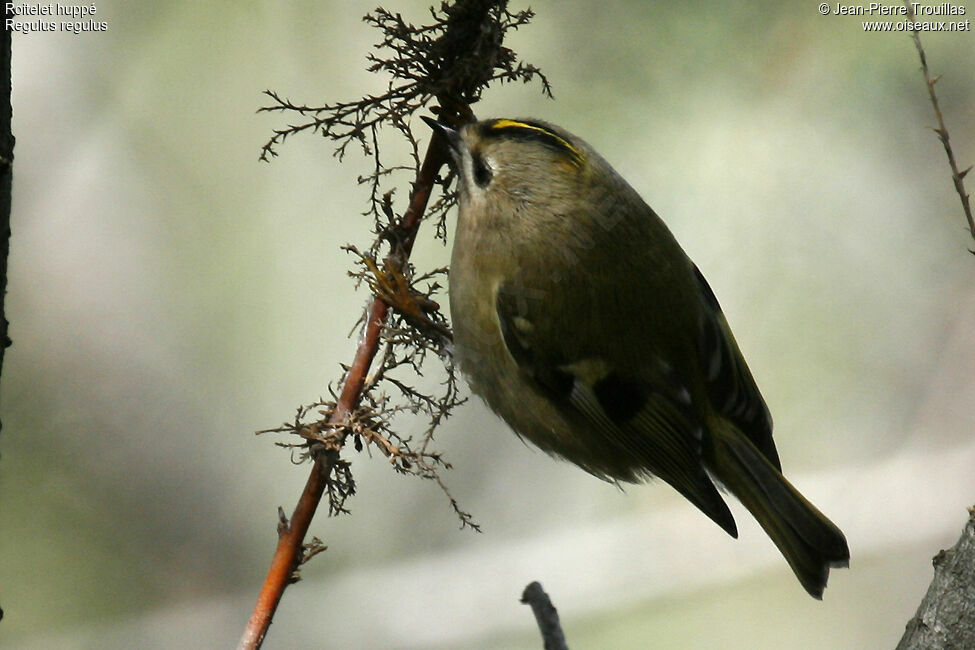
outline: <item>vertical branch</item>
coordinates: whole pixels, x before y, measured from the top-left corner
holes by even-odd
[[[11,79],[11,31],[5,28],[0,36],[0,375],[1,377],[5,350],[11,343],[8,334],[8,324],[5,313],[5,299],[7,280],[7,262],[9,250],[12,173],[14,150],[14,138],[12,134]],[[5,18],[12,18],[12,5],[6,4]]]

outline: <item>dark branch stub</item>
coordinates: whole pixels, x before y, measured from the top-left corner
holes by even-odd
[[[539,582],[535,581],[526,586],[521,597],[521,603],[530,605],[543,639],[543,646],[545,650],[569,650],[567,645],[556,608]]]

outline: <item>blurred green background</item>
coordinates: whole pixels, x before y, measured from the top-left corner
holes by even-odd
[[[561,124],[598,148],[663,217],[710,280],[775,417],[779,450],[789,478],[848,533],[852,570],[834,572],[823,603],[807,598],[777,551],[738,506],[741,540],[733,541],[664,485],[612,487],[520,443],[476,400],[461,408],[438,434],[439,447],[456,467],[445,477],[454,495],[484,528],[480,536],[463,530],[434,484],[394,475],[382,459],[352,454],[360,491],[349,504],[353,516],[316,520],[311,531],[329,545],[285,596],[265,648],[539,648],[534,620],[518,599],[527,582],[540,579],[560,609],[571,648],[878,648],[893,647],[930,581],[930,557],[958,537],[974,497],[975,287],[969,238],[933,122],[913,44],[905,33],[864,33],[860,17],[820,16],[817,2],[667,3],[539,0],[534,24],[515,33],[508,44],[550,76],[557,101],[544,100],[537,87],[495,87],[476,108],[479,116],[535,116]],[[313,105],[376,92],[386,81],[364,72],[364,57],[379,35],[360,20],[376,2],[98,2],[96,19],[108,21],[107,33],[14,35],[15,182],[7,307],[14,343],[4,363],[0,446],[0,646],[7,648],[232,647],[243,628],[275,543],[276,508],[292,509],[308,472],[254,431],[291,419],[295,407],[321,396],[355,346],[347,336],[367,297],[345,276],[352,260],[338,246],[370,242],[365,193],[354,181],[369,165],[354,153],[341,165],[320,137],[289,139],[271,165],[257,162],[260,145],[291,118],[255,113],[265,88]],[[975,41],[970,32],[923,35],[961,166],[975,162]],[[422,269],[445,264],[450,253],[425,229],[415,258]],[[417,23],[429,20],[425,2],[402,0],[384,5]],[[420,420],[403,423],[407,434],[424,430]]]

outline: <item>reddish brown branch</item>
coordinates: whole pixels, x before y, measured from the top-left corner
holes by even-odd
[[[529,81],[540,77],[545,92],[550,95],[547,81],[538,69],[519,60],[513,51],[502,46],[506,31],[528,24],[533,15],[530,10],[509,13],[506,0],[462,0],[431,9],[435,23],[417,27],[380,7],[365,19],[382,30],[385,38],[377,47],[381,54],[370,55],[370,71],[390,74],[387,92],[351,102],[316,107],[298,106],[269,91],[273,104],[262,111],[296,111],[313,121],[277,131],[263,149],[262,160],[274,155],[274,147],[291,134],[310,129],[334,141],[340,158],[350,142],[360,142],[366,155],[374,158],[375,172],[359,180],[370,185],[370,210],[381,236],[369,253],[375,256],[380,245],[389,244],[390,251],[373,286],[380,288],[379,275],[391,276],[393,293],[372,300],[354,361],[345,373],[342,390],[324,423],[316,422],[305,432],[300,422],[306,409],[300,409],[294,427],[283,427],[303,437],[303,451],[314,459],[314,466],[290,521],[280,516],[278,544],[266,579],[238,648],[260,648],[286,585],[296,580],[298,567],[322,546],[317,540],[307,545],[303,541],[323,495],[329,493],[331,509],[342,511],[342,500],[355,490],[348,463],[339,455],[357,419],[362,426],[362,405],[376,407],[377,401],[373,395],[363,395],[385,371],[401,363],[416,366],[428,350],[442,350],[424,341],[397,361],[381,363],[370,383],[366,377],[383,342],[392,343],[395,335],[385,323],[391,311],[398,310],[408,326],[417,327],[394,298],[398,292],[417,300],[409,284],[400,283],[396,276],[412,272],[408,260],[421,218],[427,213],[442,218],[454,201],[449,194],[427,207],[438,172],[448,157],[443,143],[432,141],[418,170],[407,210],[395,225],[390,192],[380,195],[379,181],[398,168],[381,164],[375,130],[381,125],[398,131],[410,143],[413,163],[419,163],[417,142],[411,131],[409,118],[436,98],[440,118],[456,125],[473,119],[469,106],[491,82]],[[452,368],[448,368],[448,387],[442,400],[433,402],[405,384],[394,382],[408,403],[431,414],[431,430],[457,402]],[[399,438],[404,449],[398,449],[401,470],[408,470],[407,455],[421,466],[412,473],[443,483],[428,462],[448,467],[438,456],[421,449],[419,453],[406,449],[408,441]],[[475,526],[451,497],[451,503],[464,525]],[[443,328],[436,328],[439,339],[447,339]],[[374,272],[381,268],[371,261]]]
[[[238,646],[239,650],[260,648],[284,591],[301,561],[304,539],[321,499],[339,452],[337,448],[322,450],[317,456],[303,491],[290,520],[279,528],[279,539],[268,573],[257,598],[257,602]],[[348,371],[335,409],[328,420],[331,425],[341,426],[357,408],[370,366],[379,348],[381,331],[390,310],[386,303],[374,297],[369,307],[365,330]],[[428,148],[415,184],[409,205],[398,225],[399,240],[393,254],[401,254],[404,259],[409,256],[439,170],[446,161],[445,152],[437,142],[433,142]],[[341,431],[338,438],[339,449],[347,436],[347,431]]]

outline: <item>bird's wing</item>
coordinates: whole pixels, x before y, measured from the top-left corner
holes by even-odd
[[[778,470],[782,470],[772,436],[772,418],[741,353],[715,296],[704,276],[695,265],[694,271],[705,305],[701,315],[697,344],[699,360],[712,408],[742,431]]]
[[[558,406],[579,429],[579,435],[590,435],[600,439],[598,443],[617,448],[621,454],[629,454],[636,475],[652,474],[664,479],[733,536],[737,536],[734,519],[702,465],[702,424],[695,417],[689,393],[664,359],[651,359],[624,367],[615,367],[610,356],[591,353],[595,346],[567,343],[583,335],[576,321],[566,318],[557,323],[558,336],[552,336],[552,322],[546,321],[547,327],[536,327],[544,302],[519,300],[518,293],[501,286],[496,297],[496,309],[505,346],[529,383]],[[552,309],[549,301],[544,309]]]

